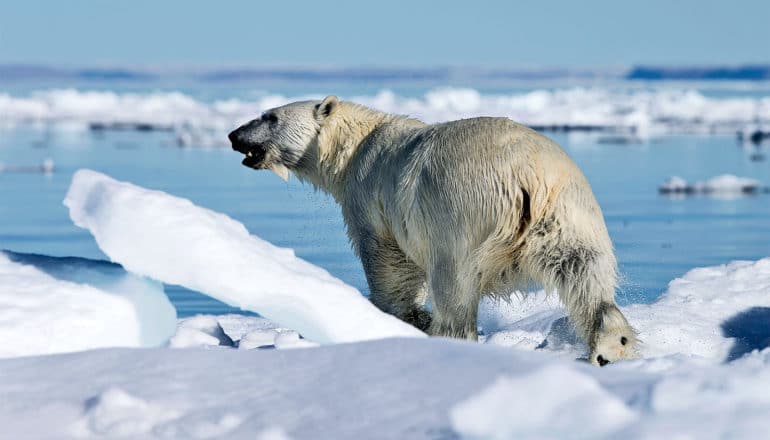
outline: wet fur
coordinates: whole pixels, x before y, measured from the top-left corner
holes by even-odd
[[[435,335],[477,339],[477,306],[483,295],[497,295],[537,283],[558,292],[579,335],[588,343],[593,364],[598,353],[611,360],[631,357],[636,341],[634,332],[615,304],[616,261],[601,211],[583,174],[558,145],[531,129],[504,118],[476,118],[431,125],[410,118],[382,113],[331,97],[321,103],[301,102],[273,110],[291,126],[290,135],[271,133],[269,143],[284,151],[271,156],[292,158],[283,163],[300,178],[333,195],[340,204],[352,246],[361,259],[371,291],[371,301],[380,308]],[[432,315],[422,309],[428,296],[433,304]],[[625,336],[629,345],[620,347],[618,337]]]

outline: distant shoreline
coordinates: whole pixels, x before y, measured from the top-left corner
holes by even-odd
[[[206,82],[256,81],[261,80],[302,81],[412,81],[493,80],[510,80],[527,81],[569,79],[594,79],[659,81],[663,80],[722,81],[770,81],[770,64],[723,65],[703,66],[668,66],[640,65],[628,67],[567,68],[555,67],[513,67],[509,68],[481,67],[451,67],[447,66],[431,67],[359,66],[322,67],[280,66],[208,68],[167,68],[114,66],[110,67],[60,67],[36,64],[21,64],[7,63],[0,65],[0,83],[42,80],[69,80],[109,82],[113,81],[142,83],[168,79],[183,79]]]

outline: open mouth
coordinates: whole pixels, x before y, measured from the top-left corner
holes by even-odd
[[[260,169],[265,159],[266,153],[266,149],[261,145],[248,144],[243,142],[233,141],[232,149],[245,155],[244,159],[242,161],[242,165],[255,169]]]
[[[241,163],[245,166],[251,168],[258,169],[259,165],[263,162],[264,157],[264,153],[261,153],[253,151],[247,151],[244,158]]]

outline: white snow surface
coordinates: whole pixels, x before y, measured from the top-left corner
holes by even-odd
[[[326,271],[295,256],[292,250],[277,247],[249,233],[242,224],[224,215],[197,206],[188,200],[117,181],[103,174],[88,170],[80,170],[75,174],[64,202],[75,224],[90,231],[105,254],[131,271],[171,284],[181,285],[209,295],[230,305],[255,312],[299,333],[317,343],[338,343],[401,336],[426,336],[413,327],[377,309],[357,290],[331,275]]]
[[[398,438],[421,439],[448,438],[489,439],[518,438],[763,438],[770,428],[770,399],[766,391],[770,385],[770,349],[751,353],[726,365],[683,354],[617,363],[601,369],[588,364],[531,351],[436,338],[398,338],[293,350],[167,349],[106,349],[70,354],[0,360],[0,422],[8,438],[209,438],[252,439],[268,431],[291,439],[387,439]]]
[[[316,347],[293,331],[261,317],[234,315],[193,317],[180,320],[173,340],[182,339],[186,348],[102,349],[67,354],[0,359],[0,425],[8,438],[91,438],[366,439],[651,438],[762,438],[770,429],[770,271],[770,257],[755,262],[743,261],[693,270],[673,282],[656,303],[622,308],[643,339],[642,359],[619,362],[599,369],[577,359],[585,350],[571,330],[554,295],[538,292],[512,297],[508,303],[483,302],[480,312],[483,344],[437,338],[393,338]]]
[[[652,304],[633,304],[621,309],[638,333],[642,343],[640,350],[643,357],[658,357],[684,353],[717,362],[735,359],[752,350],[770,345],[770,257],[755,262],[737,261],[725,265],[693,269],[670,283],[667,291]],[[481,339],[485,343],[528,349],[542,349],[572,358],[583,355],[586,349],[569,324],[556,295],[538,291],[522,297],[513,296],[510,303],[486,301],[482,302],[479,321],[484,333]]]
[[[596,379],[565,365],[547,365],[530,373],[513,377],[501,376],[477,394],[455,405],[450,412],[452,424],[458,432],[470,438],[487,439],[539,439],[545,436],[557,438],[595,437],[613,432],[635,420],[637,415],[619,398],[601,386]],[[532,384],[540,384],[536,392],[523,392],[532,388]],[[548,427],[546,435],[543,429],[544,425]]]
[[[660,132],[714,132],[733,133],[751,123],[770,120],[770,97],[752,98],[748,97],[716,98],[706,96],[696,90],[684,88],[619,88],[576,87],[560,89],[543,89],[511,94],[483,94],[471,88],[437,88],[416,97],[401,96],[389,90],[382,90],[373,95],[341,97],[384,111],[415,116],[429,123],[478,116],[505,116],[528,125],[593,125],[628,128],[635,127],[635,135],[641,137]],[[23,97],[0,93],[0,127],[22,124],[51,125],[67,130],[86,129],[89,124],[142,124],[174,131],[179,144],[200,146],[227,145],[226,133],[239,123],[255,118],[264,110],[290,102],[305,99],[322,99],[320,95],[303,96],[261,95],[251,100],[227,99],[205,102],[179,92],[121,93],[110,91],[81,91],[73,89],[52,89],[33,92]]]
[[[86,391],[62,392],[64,401],[75,408],[115,386],[133,386],[137,397],[148,405],[161,405],[161,414],[176,410],[178,418],[158,421],[147,417],[145,437],[195,437],[197,424],[217,425],[224,417],[243,421],[226,432],[228,438],[245,438],[276,426],[289,438],[385,439],[390,438],[542,439],[559,438],[761,438],[770,428],[770,398],[766,391],[770,385],[770,257],[755,262],[743,261],[693,270],[673,281],[657,303],[622,308],[644,341],[642,359],[619,362],[600,369],[578,360],[585,348],[575,338],[554,295],[538,292],[512,297],[508,303],[483,302],[480,319],[485,345],[444,339],[391,339],[286,351],[269,343],[279,334],[294,334],[262,318],[233,315],[196,317],[192,320],[209,323],[206,327],[223,329],[241,350],[197,348],[178,350],[180,359],[161,350],[147,350],[139,356],[152,358],[152,369],[125,379],[118,372],[119,384],[100,379]],[[185,378],[163,379],[155,364],[186,365]],[[62,432],[82,426],[82,415],[61,424]],[[128,356],[112,350],[92,353],[95,359]],[[267,341],[248,351],[242,342],[262,337]],[[164,381],[183,382],[174,386]],[[200,399],[206,403],[188,403]]]
[[[176,313],[159,283],[128,273],[116,264],[79,258],[50,257],[38,255],[0,251],[0,357],[8,357],[76,351],[105,347],[138,347],[159,346],[165,343],[176,329]]]

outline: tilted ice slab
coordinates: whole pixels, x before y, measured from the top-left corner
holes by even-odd
[[[355,289],[321,269],[295,256],[292,250],[277,247],[249,233],[242,224],[224,215],[196,206],[188,200],[117,181],[103,174],[88,170],[80,170],[75,175],[64,202],[75,224],[90,231],[105,254],[129,270],[167,283],[181,285],[204,293],[233,306],[253,311],[318,343],[337,343],[398,336],[425,336],[419,330],[377,309]]]
[[[64,258],[0,251],[0,357],[7,357],[68,352],[104,347],[142,347],[163,345],[176,330],[176,313],[159,283],[130,274],[116,264],[79,258]]]

